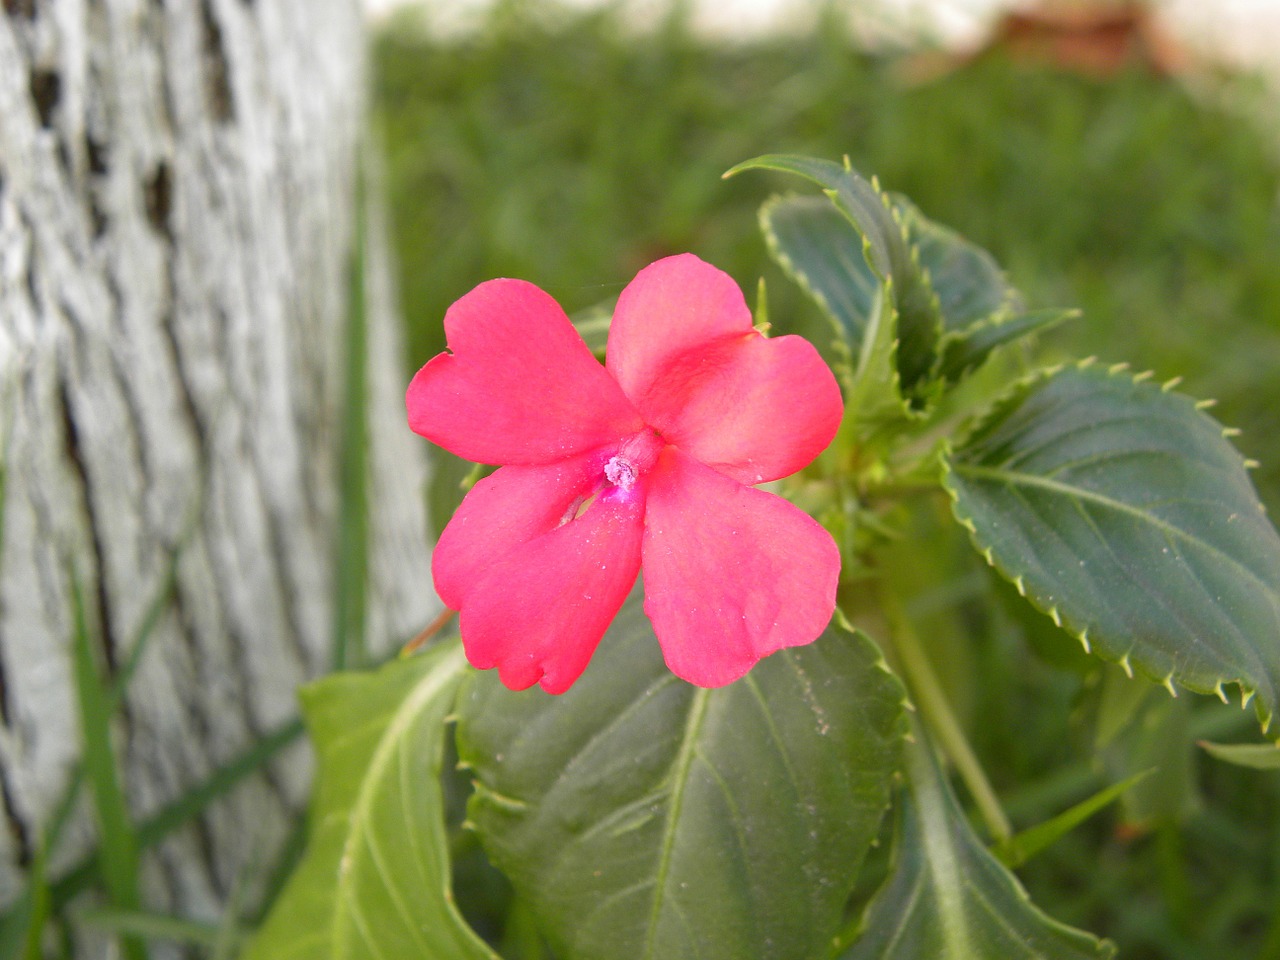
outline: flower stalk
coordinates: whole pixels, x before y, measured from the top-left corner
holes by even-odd
[[[993,840],[998,844],[1008,840],[1013,834],[1012,827],[985,772],[952,708],[923,647],[898,597],[889,590],[881,590],[882,608],[888,623],[890,640],[888,654],[892,663],[904,680],[926,728],[936,739],[964,782]]]

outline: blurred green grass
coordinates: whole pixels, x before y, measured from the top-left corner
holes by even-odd
[[[1139,68],[1104,81],[988,55],[934,82],[904,86],[898,64],[853,50],[831,15],[807,35],[717,46],[695,38],[676,14],[642,39],[627,30],[615,11],[555,15],[544,1],[506,0],[477,35],[451,39],[429,37],[409,19],[395,20],[374,38],[375,122],[384,143],[409,347],[406,374],[444,347],[440,321],[450,303],[490,276],[517,276],[536,282],[573,312],[614,296],[642,265],[664,254],[689,250],[731,272],[751,297],[758,276],[768,280],[770,319],[777,326],[825,336],[821,319],[768,259],[755,219],[760,202],[795,183],[758,174],[721,181],[723,170],[761,152],[849,155],[855,166],[992,251],[1033,306],[1080,306],[1085,316],[1046,337],[1048,353],[1125,360],[1164,379],[1181,374],[1188,394],[1219,399],[1218,418],[1245,431],[1237,445],[1263,465],[1253,474],[1265,501],[1280,505],[1280,227],[1280,129],[1265,129],[1218,103],[1223,91],[1261,96],[1239,78],[1200,95]],[[1126,958],[1280,957],[1280,781],[1198,757],[1188,765],[1182,816],[1145,834],[1117,834],[1115,815],[1096,818],[1020,871],[1038,903],[1059,918],[1118,939]],[[1087,714],[1099,668],[1041,638],[1047,619],[1005,613],[985,570],[968,558],[937,557],[955,576],[938,636],[956,632],[956,690],[985,763],[1024,827],[1120,775],[1093,768]],[[1192,736],[1248,737],[1248,715],[1202,698],[1183,698]]]
[[[1268,448],[1280,425],[1280,205],[1277,135],[1194,97],[1179,84],[1136,70],[1104,81],[988,56],[936,82],[904,87],[892,63],[852,50],[838,21],[829,16],[809,35],[718,47],[693,37],[676,14],[641,41],[611,11],[554,15],[546,2],[500,3],[481,34],[454,40],[432,38],[406,17],[375,37],[375,116],[386,150],[412,368],[442,348],[440,321],[448,305],[484,278],[516,275],[544,286],[572,312],[614,295],[639,267],[663,254],[690,250],[731,272],[748,291],[765,275],[775,322],[806,327],[813,314],[768,260],[754,219],[768,193],[794,184],[757,175],[720,181],[727,167],[762,152],[798,152],[833,158],[848,154],[855,166],[991,250],[1034,306],[1080,306],[1085,317],[1053,337],[1062,350],[1152,368],[1160,378],[1182,375],[1191,394],[1220,399],[1219,418],[1245,429],[1241,447],[1264,464],[1257,477],[1272,505],[1280,501],[1280,458]]]

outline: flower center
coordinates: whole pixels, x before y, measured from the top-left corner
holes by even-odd
[[[605,477],[609,482],[625,491],[630,491],[637,479],[637,470],[635,465],[625,457],[615,455],[608,460],[604,468]]]

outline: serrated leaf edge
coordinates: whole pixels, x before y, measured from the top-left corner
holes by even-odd
[[[993,545],[983,541],[971,517],[963,512],[955,482],[951,456],[956,446],[960,446],[994,420],[1019,393],[1028,392],[1038,383],[1050,379],[1067,368],[1088,369],[1098,364],[1098,358],[1091,356],[1072,362],[1061,362],[1032,372],[1017,380],[1002,394],[992,401],[984,412],[974,419],[964,432],[943,445],[941,485],[950,497],[953,517],[967,530],[974,548],[997,573],[1013,585],[1032,607],[1051,618],[1056,625],[1081,643],[1085,652],[1121,667],[1129,678],[1135,677],[1135,665],[1131,659],[1132,648],[1116,655],[1095,645],[1088,635],[1088,627],[1079,625],[1065,618],[1056,606],[1040,604],[1026,593],[1023,574],[995,557]],[[1240,692],[1240,707],[1246,709],[1256,693],[1256,687],[1249,686],[1242,677],[1220,677],[1213,684],[1202,687],[1174,680],[1173,671],[1163,675],[1138,663],[1136,672],[1161,686],[1173,697],[1177,696],[1178,686],[1196,693],[1216,695],[1223,703],[1229,702],[1224,686],[1235,684]],[[1128,363],[1120,362],[1104,367],[1106,374],[1112,377],[1126,377],[1136,384],[1152,378],[1151,370],[1133,374]],[[1262,731],[1280,744],[1280,731],[1269,734],[1274,714],[1259,700],[1254,706]],[[1159,385],[1161,392],[1173,392],[1182,379],[1176,377]],[[1195,408],[1202,412],[1212,406],[1215,401],[1193,401]],[[1229,428],[1222,428],[1224,439],[1230,439]],[[1248,470],[1248,461],[1240,456],[1242,466]]]
[[[814,287],[807,272],[800,269],[788,254],[783,251],[769,216],[775,208],[788,200],[801,198],[798,193],[780,194],[774,193],[762,203],[757,213],[758,223],[771,256],[789,278],[798,285],[807,296],[816,303],[835,329],[832,345],[842,361],[845,384],[851,387],[856,370],[856,359],[843,327],[826,297]],[[862,234],[862,253],[870,266],[870,260],[867,256],[867,238]]]

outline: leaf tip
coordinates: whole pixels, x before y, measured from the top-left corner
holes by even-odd
[[[1078,638],[1082,644],[1085,654],[1092,654],[1092,648],[1091,643],[1088,637],[1088,631],[1087,628],[1081,631]]]
[[[1202,411],[1210,409],[1217,405],[1218,400],[1210,398],[1211,399],[1206,399],[1195,401],[1194,405],[1196,409]]]
[[[1121,656],[1117,662],[1119,666],[1123,669],[1126,675],[1129,679],[1133,679],[1134,673],[1128,651],[1125,654]]]
[[[1176,387],[1182,383],[1183,378],[1180,376],[1175,376],[1161,383],[1161,390],[1164,392],[1172,392]]]

